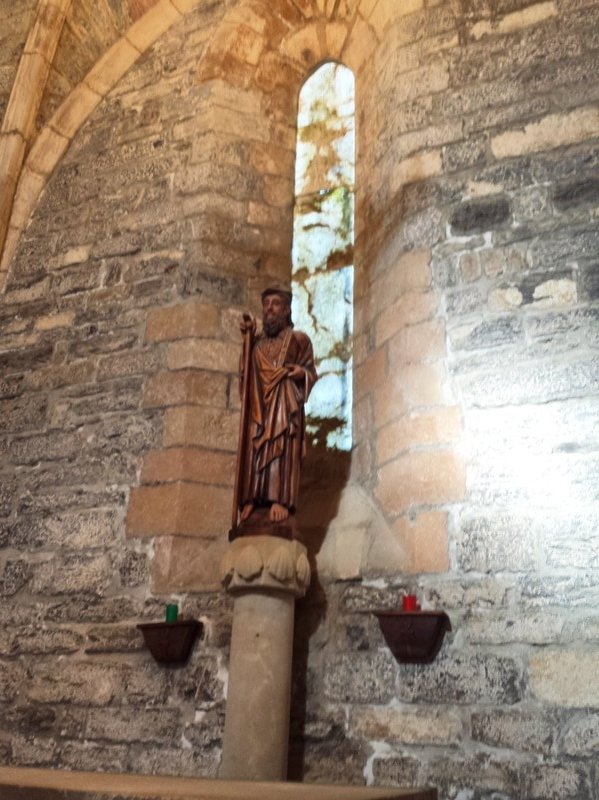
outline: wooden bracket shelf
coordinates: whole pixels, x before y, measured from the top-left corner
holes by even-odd
[[[451,625],[448,615],[442,611],[405,611],[376,609],[371,612],[377,617],[383,635],[391,651],[398,662],[403,663],[428,664],[434,661],[442,645],[446,631],[451,631]]]

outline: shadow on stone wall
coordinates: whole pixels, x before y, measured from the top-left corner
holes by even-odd
[[[296,615],[294,639],[293,675],[291,706],[291,736],[288,771],[288,779],[292,781],[302,781],[304,776],[304,756],[306,743],[309,738],[309,715],[307,701],[310,691],[310,678],[308,666],[311,639],[321,626],[327,611],[327,596],[318,574],[317,558],[330,525],[337,515],[344,489],[348,483],[351,463],[351,452],[326,449],[326,432],[322,434],[308,451],[302,471],[301,504],[298,520],[307,548],[312,571],[312,581],[306,597],[296,603]]]

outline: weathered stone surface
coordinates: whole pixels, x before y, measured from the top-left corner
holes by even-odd
[[[358,734],[369,740],[391,741],[406,744],[443,744],[456,745],[462,737],[463,725],[458,713],[439,711],[431,712],[426,710],[418,711],[407,711],[402,708],[388,706],[386,707],[367,707],[353,709],[350,718],[350,729],[354,735]]]
[[[175,709],[132,709],[123,707],[119,709],[93,709],[88,714],[84,732],[85,737],[92,740],[107,740],[115,742],[159,742],[165,739],[173,739],[180,724],[180,712]]]
[[[541,753],[548,756],[553,750],[557,736],[557,719],[554,714],[537,710],[521,711],[501,711],[496,709],[492,711],[480,712],[473,714],[471,719],[473,739],[495,747],[527,752]]]
[[[147,582],[149,575],[149,569],[148,556],[145,552],[127,551],[121,559],[119,566],[119,574],[121,585],[125,587],[134,587],[143,585]]]
[[[99,625],[91,628],[87,631],[87,636],[84,649],[86,653],[123,653],[141,651],[144,647],[143,640],[139,631],[132,625],[127,626],[107,625]]]
[[[555,206],[560,210],[564,211],[580,205],[589,204],[596,204],[599,200],[599,179],[595,177],[590,177],[581,180],[559,184],[555,188],[552,199]]]
[[[458,798],[461,792],[479,792],[490,797],[499,794],[510,797],[518,797],[522,789],[520,769],[511,760],[496,756],[479,753],[470,755],[445,756],[431,761],[421,772],[421,783],[425,785],[433,785],[448,798]]]
[[[445,652],[424,673],[416,667],[408,665],[400,666],[397,684],[397,696],[403,701],[411,701],[468,704],[475,703],[501,703],[509,705],[518,702],[522,695],[522,668],[516,659],[489,654]]]
[[[473,643],[484,644],[500,644],[523,643],[538,645],[556,643],[561,640],[565,622],[565,618],[554,611],[549,611],[545,613],[531,613],[521,614],[505,613],[501,614],[483,613],[469,615],[463,620],[462,629],[467,640]]]
[[[360,743],[345,738],[339,741],[323,742],[316,744],[309,743],[303,747],[303,767],[300,774],[305,774],[308,781],[316,783],[351,784],[363,784],[364,780],[362,765],[366,759],[365,747]],[[293,769],[294,753],[290,753],[291,768]]]
[[[508,220],[510,212],[510,206],[506,198],[495,198],[491,200],[471,201],[462,205],[453,212],[450,219],[450,223],[453,233],[459,235],[481,233],[492,229],[502,224]]]
[[[41,703],[70,703],[74,705],[103,706],[122,697],[124,690],[124,676],[118,665],[98,662],[72,661],[62,663],[59,671],[55,660],[39,660],[31,667],[31,677],[24,689],[25,696],[31,701]]]
[[[359,703],[387,702],[394,694],[396,668],[391,656],[386,653],[366,654],[339,655],[332,658],[327,665],[324,680],[326,698],[330,700]]]
[[[564,399],[570,397],[583,397],[594,393],[599,385],[599,362],[592,357],[562,362],[553,359],[542,362],[528,362],[516,375],[510,367],[487,372],[482,372],[459,379],[465,402],[470,406],[487,407],[533,402],[542,397],[546,401]]]
[[[214,538],[217,533],[226,530],[229,510],[230,494],[228,489],[180,481],[175,483],[153,486],[145,486],[134,488],[131,492],[127,518],[127,531],[129,536],[151,536],[172,535],[195,536],[202,538]]]
[[[599,679],[596,668],[597,648],[591,648],[587,650],[576,650],[548,649],[530,657],[528,666],[531,691],[536,698],[553,706],[576,707],[599,707]]]
[[[392,756],[387,758],[379,758],[375,759],[372,765],[372,772],[377,786],[399,786],[406,787],[418,785],[419,763],[418,759],[408,756],[399,757],[397,756]]]
[[[34,655],[72,653],[78,651],[83,646],[84,638],[80,632],[57,628],[48,628],[40,630],[36,627],[22,628],[20,633],[15,635],[11,647],[11,654],[36,654]]]
[[[599,752],[599,714],[591,712],[583,712],[567,724],[563,739],[563,749],[565,753],[572,756],[591,755]]]
[[[57,556],[38,565],[35,570],[32,581],[32,590],[40,594],[50,595],[87,593],[102,595],[112,580],[112,569],[110,561],[107,555],[79,555]]]
[[[465,324],[450,330],[449,334],[452,345],[455,350],[468,350],[493,347],[516,343],[522,338],[523,332],[522,320],[511,316],[502,316],[492,320],[469,324]]]
[[[466,571],[491,572],[530,570],[537,566],[537,548],[539,529],[531,523],[530,517],[504,516],[499,514],[481,515],[463,520],[457,540],[457,556],[462,569]]]
[[[0,575],[0,596],[5,597],[9,597],[16,594],[29,582],[32,572],[31,567],[25,560],[20,561],[7,561],[4,565],[2,573]]]
[[[566,765],[562,766],[558,765],[538,765],[523,768],[523,782],[527,789],[527,796],[535,800],[557,800],[568,795],[586,800],[592,797],[592,791],[588,772],[575,766]]]

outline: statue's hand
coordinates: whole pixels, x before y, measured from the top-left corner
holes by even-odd
[[[243,336],[249,331],[251,331],[253,336],[256,334],[257,324],[256,319],[250,315],[246,313],[244,313],[240,320],[240,330]]]
[[[297,365],[294,365],[289,368],[289,377],[295,380],[300,380],[304,378],[305,372],[303,368]]]

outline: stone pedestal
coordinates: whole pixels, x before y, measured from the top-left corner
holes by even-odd
[[[223,753],[220,777],[230,780],[257,780],[270,781],[285,780],[287,770],[293,633],[295,599],[304,595],[310,581],[310,570],[305,547],[298,542],[270,536],[257,535],[239,538],[232,542],[223,561],[223,582],[227,590],[235,596]]]

